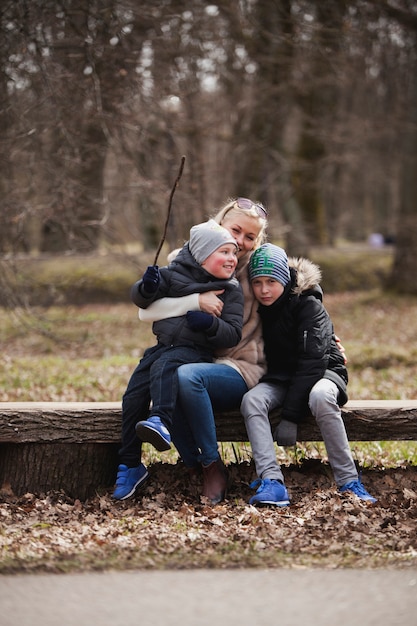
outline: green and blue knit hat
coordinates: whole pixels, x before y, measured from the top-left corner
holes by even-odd
[[[255,278],[262,276],[268,276],[280,282],[285,287],[290,281],[290,274],[287,255],[284,249],[270,243],[266,243],[259,247],[252,255],[249,264],[249,280],[251,281]]]

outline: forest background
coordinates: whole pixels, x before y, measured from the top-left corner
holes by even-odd
[[[158,3],[127,0],[17,1],[0,3],[0,83],[0,252],[5,275],[16,254],[84,253],[134,244],[138,250],[155,250],[164,224],[167,198],[183,154],[187,162],[166,240],[170,249],[186,240],[190,226],[207,218],[230,196],[247,196],[263,202],[270,211],[270,239],[282,243],[290,254],[308,254],[313,246],[335,246],[342,241],[365,242],[372,233],[381,233],[383,242],[396,242],[393,269],[397,290],[416,293],[415,251],[417,247],[417,8],[412,0],[351,0],[329,1],[277,0],[218,2],[171,0]]]
[[[129,375],[152,338],[150,326],[140,325],[128,296],[129,286],[152,260],[162,233],[170,192],[183,154],[186,158],[185,171],[175,194],[164,253],[186,240],[190,226],[213,214],[229,196],[249,196],[266,204],[270,215],[269,238],[295,255],[309,255],[322,266],[326,305],[347,349],[351,374],[350,393],[353,399],[416,398],[417,239],[417,7],[412,0],[271,1],[251,0],[215,2],[168,0],[163,2],[6,0],[0,3],[0,294],[1,400],[120,400]],[[279,452],[294,503],[287,512],[257,511],[247,505],[253,473],[249,447],[222,449],[234,481],[229,501],[213,511],[200,502],[175,458],[162,459],[147,451],[152,480],[138,499],[115,507],[108,491],[83,504],[62,494],[0,494],[0,571],[125,567],[282,566],[321,564],[332,566],[416,565],[415,521],[417,514],[416,443],[376,443],[354,446],[355,459],[364,469],[364,482],[380,503],[372,510],[337,496],[321,443]]]

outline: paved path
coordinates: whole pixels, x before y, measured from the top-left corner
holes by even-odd
[[[251,570],[143,571],[95,573],[67,575],[30,575],[0,576],[0,626],[248,626],[346,626],[417,626],[417,569],[391,570]]]

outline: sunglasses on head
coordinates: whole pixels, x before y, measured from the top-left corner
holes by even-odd
[[[236,204],[240,209],[247,210],[255,209],[258,215],[264,219],[267,219],[268,215],[267,211],[263,205],[259,203],[255,203],[251,200],[247,198],[240,197],[236,199]]]

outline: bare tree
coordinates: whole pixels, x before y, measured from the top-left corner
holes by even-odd
[[[225,0],[210,5],[202,0],[137,3],[133,0],[67,0],[60,5],[52,0],[15,0],[0,7],[0,63],[3,88],[0,104],[1,143],[1,251],[38,248],[45,251],[94,251],[101,242],[136,241],[150,250],[159,239],[169,192],[182,154],[186,154],[186,167],[176,199],[168,236],[169,245],[176,245],[185,239],[190,225],[207,217],[227,196],[248,195],[266,203],[270,210],[270,236],[284,242],[291,254],[307,253],[310,243],[336,242],[339,236],[363,241],[372,229],[391,230],[397,211],[401,211],[407,232],[397,238],[399,256],[410,227],[401,177],[413,163],[410,138],[415,121],[410,116],[403,127],[406,89],[413,65],[415,7],[411,1],[345,0],[339,3],[296,0],[230,3]],[[405,167],[398,166],[406,153]]]
[[[396,238],[396,249],[394,263],[389,287],[403,293],[417,294],[416,260],[417,256],[417,132],[417,14],[414,20],[407,20],[408,24],[413,23],[414,52],[411,56],[410,62],[409,89],[407,94],[409,104],[406,122],[402,135],[403,147],[403,157],[401,163],[401,177],[400,206]]]

